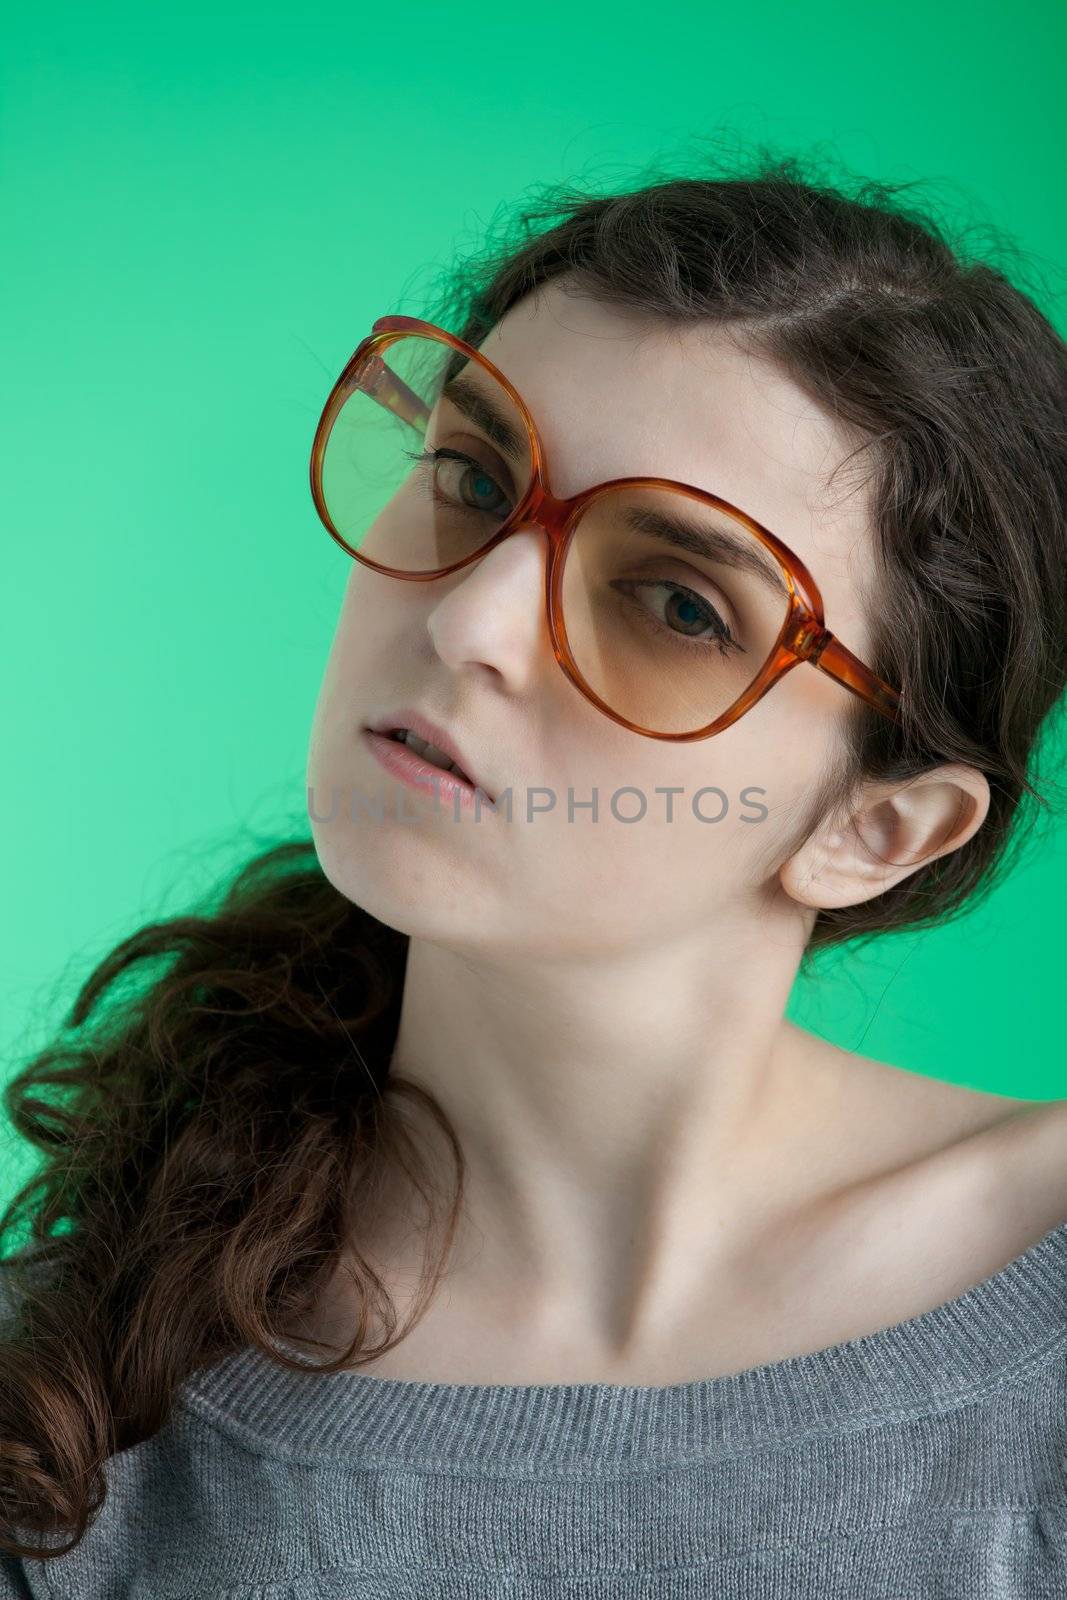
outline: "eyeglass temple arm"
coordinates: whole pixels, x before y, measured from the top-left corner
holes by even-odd
[[[388,367],[379,355],[372,353],[361,365],[351,381],[348,392],[358,389],[376,400],[404,421],[415,426],[425,434],[431,412],[421,398]]]
[[[897,721],[901,694],[873,672],[838,639],[831,632],[822,648],[807,657],[809,661],[866,702],[891,721]]]

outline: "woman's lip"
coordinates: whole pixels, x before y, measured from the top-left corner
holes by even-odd
[[[473,810],[479,793],[487,802],[490,798],[484,790],[478,790],[457,775],[434,765],[419,756],[400,741],[364,727],[362,737],[382,767],[394,777],[427,797],[433,797],[435,784],[442,801],[454,805],[457,798],[461,807]]]
[[[373,732],[388,736],[402,729],[408,730],[434,746],[455,764],[473,786],[477,787],[480,781],[474,777],[475,768],[467,752],[463,751],[446,723],[438,721],[419,709],[411,706],[399,706],[367,725]]]

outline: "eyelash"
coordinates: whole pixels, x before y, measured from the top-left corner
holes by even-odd
[[[721,631],[713,638],[698,639],[680,633],[659,619],[645,606],[635,602],[635,610],[641,621],[661,638],[666,636],[680,646],[705,653],[710,646],[717,647],[724,656],[731,651],[744,650],[712,604],[685,585],[668,580],[630,580],[618,579],[613,586],[624,591],[641,588],[664,589],[687,596],[707,614],[709,623],[717,623]],[[479,461],[463,453],[447,449],[429,449],[421,452],[405,451],[404,455],[418,466],[434,467],[441,460],[455,461],[477,470],[495,484],[496,480]],[[471,511],[481,508],[467,507]]]

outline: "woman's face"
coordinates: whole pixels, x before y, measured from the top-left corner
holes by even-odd
[[[769,938],[786,925],[802,947],[814,913],[783,888],[779,869],[824,806],[824,786],[843,762],[852,697],[825,674],[799,665],[724,733],[689,743],[638,736],[601,714],[565,677],[553,655],[544,609],[547,535],[523,528],[466,569],[437,580],[405,584],[353,562],[312,726],[307,775],[313,835],[323,870],[339,890],[391,927],[490,956],[574,957],[695,938],[720,951],[724,932],[735,942]],[[778,535],[805,562],[823,593],[827,625],[862,659],[870,646],[862,599],[873,577],[873,545],[865,496],[832,471],[857,443],[775,366],[743,349],[727,331],[703,327],[668,329],[565,291],[558,280],[511,309],[480,347],[524,398],[541,433],[552,492],[565,498],[609,478],[650,475],[695,485],[734,503]],[[413,705],[454,733],[476,780],[493,797],[512,791],[511,815],[484,804],[478,817],[399,784],[376,760],[361,731],[394,710]]]

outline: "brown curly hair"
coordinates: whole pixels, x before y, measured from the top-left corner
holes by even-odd
[[[91,971],[55,1039],[9,1082],[3,1098],[13,1129],[41,1153],[38,1168],[0,1217],[0,1235],[27,1246],[2,1261],[10,1305],[0,1349],[0,1550],[22,1556],[59,1556],[79,1542],[106,1495],[106,1460],[159,1430],[185,1377],[248,1344],[291,1366],[272,1343],[317,1303],[343,1255],[351,1252],[362,1314],[349,1347],[321,1370],[355,1367],[397,1345],[425,1311],[445,1267],[463,1197],[464,1156],[440,1105],[420,1087],[390,1074],[409,941],[345,898],[323,875],[310,839],[288,839],[259,853],[195,912],[140,927]],[[554,188],[519,216],[519,233],[452,271],[436,319],[475,345],[528,292],[562,274],[603,300],[675,324],[736,324],[831,413],[858,429],[870,478],[880,590],[870,665],[905,692],[905,718],[895,726],[857,702],[847,724],[850,771],[900,781],[947,760],[975,765],[990,781],[990,811],[974,837],[863,904],[818,912],[804,960],[828,946],[945,921],[991,890],[1023,837],[1022,801],[1048,809],[1030,774],[1067,679],[1067,346],[1028,294],[903,200],[909,185],[831,183],[796,160],[760,155],[743,171],[659,178],[617,195]],[[434,1210],[408,1111],[424,1112],[449,1145],[458,1178],[442,1235],[404,1329],[373,1265],[359,1254],[359,1228],[387,1174],[401,1171]],[[66,1538],[45,1549],[26,1535]]]

